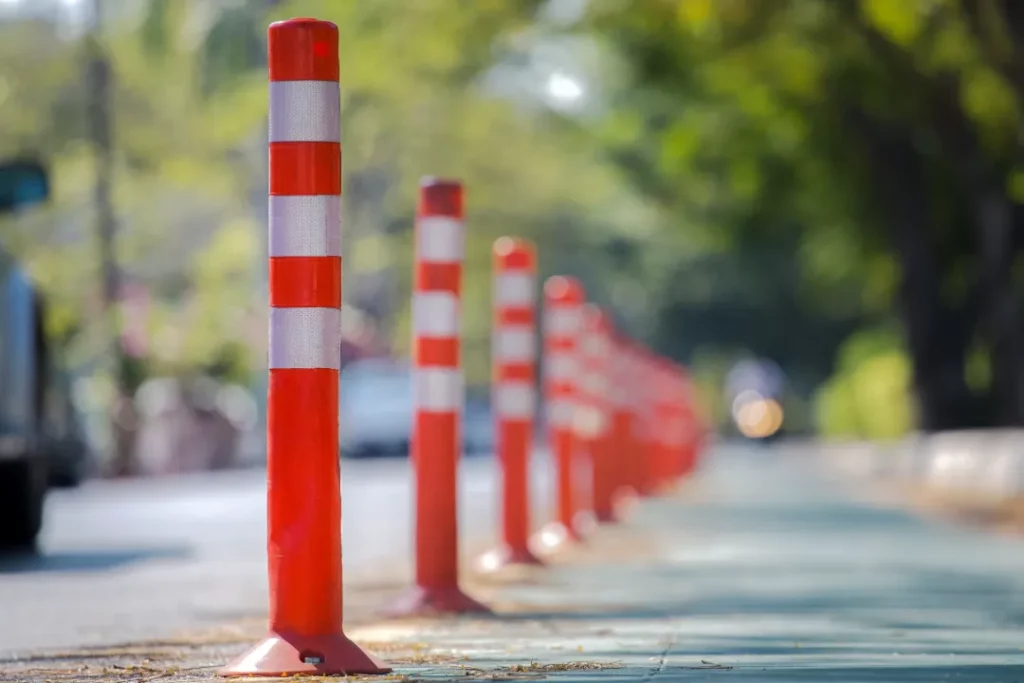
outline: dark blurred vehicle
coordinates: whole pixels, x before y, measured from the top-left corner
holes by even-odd
[[[785,377],[780,367],[772,360],[760,358],[741,360],[733,367],[726,379],[726,396],[729,402],[730,415],[734,426],[741,436],[753,442],[770,443],[784,435],[784,411],[782,405]]]
[[[33,546],[42,523],[43,505],[49,477],[49,465],[43,441],[46,385],[49,372],[42,319],[42,302],[25,273],[8,253],[0,251],[0,547],[28,548]]]
[[[0,248],[0,549],[33,549],[42,524],[45,495],[51,483],[73,483],[78,481],[85,461],[84,440],[76,421],[68,418],[74,411],[68,382],[44,330],[45,301],[20,264],[8,253]],[[0,215],[25,210],[49,199],[50,190],[46,168],[31,159],[0,164]]]
[[[467,397],[463,412],[463,450],[468,455],[481,455],[493,452],[494,446],[493,414],[489,405],[483,401]]]
[[[386,359],[374,358],[349,363],[341,373],[339,411],[341,455],[352,458],[369,457],[406,456],[409,451],[414,413],[412,375],[409,365]],[[492,450],[491,412],[486,403],[468,398],[464,404],[462,432],[464,452],[470,455],[488,453]]]
[[[50,486],[56,488],[73,488],[95,473],[96,460],[86,436],[82,418],[74,402],[70,375],[58,357],[51,357],[52,376],[46,387],[46,402],[42,440],[42,446],[48,457],[48,478]]]

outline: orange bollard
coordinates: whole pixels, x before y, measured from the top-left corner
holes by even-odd
[[[635,502],[638,495],[641,467],[634,432],[636,393],[633,387],[633,364],[632,353],[628,340],[624,337],[617,335],[613,339],[613,352],[611,360],[611,373],[613,384],[610,426],[610,438],[613,464],[614,490],[612,497],[617,517]]]
[[[606,314],[594,304],[586,304],[583,308],[583,334],[581,342],[580,361],[581,371],[579,404],[576,427],[585,452],[590,456],[592,503],[594,514],[598,522],[607,523],[615,521],[614,496],[615,491],[613,454],[611,448],[610,402],[612,393],[608,376],[611,359],[611,325]]]
[[[556,521],[545,526],[537,536],[537,546],[545,550],[550,550],[565,542],[582,540],[577,493],[577,439],[574,433],[574,416],[577,408],[578,342],[581,331],[581,311],[585,298],[582,286],[573,277],[553,276],[546,281],[544,288],[544,386],[548,443],[556,468]]]
[[[415,585],[386,612],[397,616],[490,611],[486,607],[462,592],[458,582],[457,466],[461,451],[460,436],[461,405],[463,397],[460,352],[460,306],[462,262],[464,255],[464,202],[462,185],[456,181],[425,178],[421,184],[415,236],[415,262],[413,308],[415,412],[410,456],[415,476]]]
[[[219,672],[225,676],[283,676],[305,674],[373,674],[391,671],[348,639],[342,630],[342,583],[338,412],[341,329],[340,140],[338,33],[335,24],[311,19],[295,19],[272,24],[268,30],[270,94],[269,300],[270,306],[267,448],[268,512],[269,633],[265,639]]]
[[[542,564],[530,549],[529,459],[533,441],[535,395],[536,335],[536,258],[533,246],[528,241],[503,236],[494,243],[494,320],[492,353],[493,375],[493,400],[498,458],[502,471],[502,546],[482,559],[483,569],[494,569],[511,564]]]
[[[681,441],[679,418],[673,368],[664,358],[656,357],[652,359],[653,412],[656,426],[653,443],[654,463],[654,491],[659,494],[667,492],[674,484],[678,469],[678,458]]]
[[[693,474],[696,466],[696,452],[699,435],[696,422],[696,416],[693,403],[692,386],[685,368],[680,366],[675,368],[675,405],[681,425],[681,441],[677,455],[677,465],[676,478],[682,480]]]
[[[639,344],[633,344],[631,353],[633,378],[632,389],[634,398],[633,419],[633,440],[636,445],[636,462],[634,474],[637,494],[644,498],[654,495],[656,484],[656,471],[654,467],[654,437],[657,427],[652,410],[650,357],[646,349]]]

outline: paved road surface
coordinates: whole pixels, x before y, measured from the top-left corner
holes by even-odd
[[[697,496],[648,502],[627,523],[599,535],[600,561],[579,561],[548,569],[536,583],[506,586],[486,599],[504,605],[505,619],[453,620],[425,625],[382,622],[352,632],[366,642],[393,641],[385,650],[392,661],[405,662],[400,671],[419,679],[492,680],[493,674],[524,666],[551,683],[754,681],[853,683],[968,681],[972,683],[1024,682],[1024,540],[916,518],[899,510],[861,505],[842,489],[815,475],[800,450],[788,446],[784,451],[720,450],[715,465],[705,473]],[[425,658],[450,652],[469,659],[438,664]],[[480,674],[468,676],[460,667],[477,667]],[[622,668],[600,669],[600,662],[614,662]]]
[[[259,613],[266,606],[265,531],[265,474],[262,469],[118,482],[90,482],[77,490],[55,492],[48,502],[42,558],[0,558],[0,657],[22,649],[57,648],[164,636],[190,626]],[[345,566],[349,580],[373,574],[384,563],[391,568],[407,566],[411,551],[411,505],[409,467],[405,459],[346,461],[343,465],[343,503]],[[483,539],[496,528],[494,460],[477,457],[463,460],[461,523],[464,535]],[[547,461],[535,457],[535,487],[538,499],[547,494]]]
[[[785,446],[778,449],[724,449],[716,453],[702,479],[703,500],[682,508],[669,502],[651,504],[640,512],[647,525],[664,525],[664,563],[639,574],[624,551],[620,567],[585,574],[567,567],[551,586],[524,589],[523,603],[549,602],[553,609],[583,592],[587,606],[648,605],[619,621],[636,622],[635,643],[619,646],[624,626],[617,622],[606,642],[583,643],[587,652],[634,659],[689,662],[707,658],[749,668],[753,681],[774,667],[779,680],[941,680],[949,674],[968,680],[1024,680],[1006,676],[1009,667],[1019,666],[1024,639],[1024,540],[920,520],[900,511],[875,509],[846,499],[843,491],[815,474],[813,449]],[[259,471],[166,480],[96,485],[55,497],[45,543],[50,557],[30,565],[0,564],[0,649],[52,647],[159,635],[206,620],[257,613],[264,603],[263,484]],[[346,560],[355,574],[409,554],[409,502],[405,462],[350,464],[345,471]],[[491,460],[465,462],[464,528],[468,534],[492,533],[494,523]],[[885,678],[865,673],[868,666],[896,667],[901,674]],[[509,633],[495,632],[493,650],[506,651]],[[667,634],[674,645],[667,650],[661,640]]]

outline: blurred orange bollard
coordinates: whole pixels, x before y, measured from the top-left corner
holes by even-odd
[[[632,388],[635,396],[634,413],[633,436],[636,447],[636,471],[637,491],[640,496],[646,497],[656,494],[657,485],[656,448],[658,427],[654,410],[654,385],[655,381],[650,352],[643,346],[636,344],[633,348],[633,379]]]
[[[636,394],[633,384],[633,363],[632,352],[628,339],[616,334],[613,338],[613,350],[610,369],[612,384],[610,435],[614,479],[613,504],[617,514],[634,503],[639,494],[641,469],[638,447],[634,433]]]
[[[598,522],[606,523],[615,521],[614,495],[615,491],[615,476],[611,437],[610,406],[612,390],[610,386],[609,373],[612,355],[611,350],[611,325],[605,312],[593,304],[586,304],[583,308],[583,328],[580,353],[580,375],[578,408],[576,414],[576,430],[585,451],[590,457],[591,473],[592,508]]]
[[[463,593],[458,584],[458,551],[457,484],[463,390],[460,353],[461,272],[464,255],[464,189],[458,181],[425,178],[421,183],[415,235],[415,262],[413,307],[414,363],[414,421],[410,457],[415,476],[415,585],[385,613],[395,617],[444,613],[487,612],[488,608]]]
[[[545,526],[537,535],[534,545],[542,550],[550,550],[565,542],[582,540],[577,495],[578,478],[577,455],[578,440],[574,432],[574,418],[577,407],[579,366],[578,347],[582,326],[582,307],[586,299],[582,286],[573,277],[553,276],[546,281],[544,288],[544,367],[544,393],[548,443],[556,469],[556,521]]]
[[[681,441],[677,455],[677,478],[682,479],[692,475],[696,467],[699,434],[691,382],[684,367],[676,367],[675,372],[675,402],[681,424]]]
[[[493,403],[498,460],[502,470],[502,547],[482,558],[482,568],[489,570],[510,564],[542,564],[529,548],[530,532],[529,460],[533,444],[536,384],[536,259],[534,247],[528,241],[503,236],[494,243],[494,313],[492,354],[493,376]]]
[[[268,415],[267,440],[268,515],[269,633],[265,639],[219,672],[225,676],[283,676],[305,674],[376,674],[391,671],[348,639],[342,629],[341,515],[338,416],[341,321],[341,246],[340,223],[341,172],[338,34],[335,24],[311,19],[295,19],[272,24],[268,29],[270,95],[269,291],[270,295]]]
[[[654,403],[653,407],[656,429],[654,437],[654,492],[664,493],[670,490],[677,482],[682,454],[685,443],[684,427],[680,408],[675,369],[669,361],[662,357],[656,357],[652,362],[652,384],[654,395]]]

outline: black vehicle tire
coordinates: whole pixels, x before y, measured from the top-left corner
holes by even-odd
[[[46,469],[40,462],[41,458],[22,461],[0,463],[0,549],[5,550],[34,551],[43,520],[43,511],[48,479]]]
[[[84,457],[76,453],[74,446],[62,444],[53,448],[54,456],[50,462],[48,473],[49,486],[53,488],[68,489],[80,486],[84,478]]]

